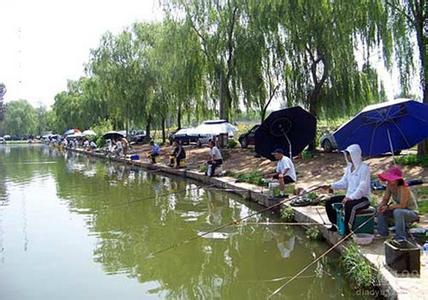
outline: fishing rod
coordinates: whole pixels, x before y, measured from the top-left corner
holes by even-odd
[[[277,225],[296,226],[309,226],[314,225],[312,226],[317,226],[332,225],[330,224],[323,223],[305,222],[262,222],[248,223],[246,222],[241,224],[237,224],[234,226],[238,226],[257,225]]]
[[[230,226],[238,224],[244,220],[265,212],[275,207],[279,206],[300,196],[301,195],[295,195],[295,196],[278,202],[272,205],[261,210],[257,211],[237,220],[232,220],[231,222],[221,225],[217,227],[212,230],[199,234],[186,240],[181,241],[170,245],[166,247],[159,250],[153,252],[149,254],[146,258],[151,258],[157,255],[178,247],[182,245],[187,244],[193,241],[201,238],[209,234],[213,233]],[[320,188],[321,186],[310,187],[306,192],[306,193],[314,191]]]
[[[267,299],[270,299],[277,294],[284,288],[297,278],[313,265],[335,249],[337,247],[354,234],[354,230],[350,230],[350,233],[345,236],[342,238],[336,243],[321,255],[317,258],[308,264],[306,266],[293,276],[286,282],[277,289],[270,295],[269,295]],[[376,215],[375,213],[374,215],[358,226],[355,230],[355,231],[361,228],[374,218]]]

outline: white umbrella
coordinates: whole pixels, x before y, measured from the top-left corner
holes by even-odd
[[[97,134],[92,130],[86,130],[82,132],[82,135],[86,137],[87,136],[96,136]]]
[[[228,122],[224,120],[213,120],[211,121],[206,121],[202,124],[196,127],[195,130],[198,134],[213,135],[217,135],[224,134],[233,135],[237,128]]]

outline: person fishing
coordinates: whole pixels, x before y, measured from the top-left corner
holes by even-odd
[[[150,142],[151,150],[149,154],[151,161],[154,165],[156,162],[156,156],[157,158],[160,154],[160,149],[159,145],[157,145],[152,139]]]
[[[278,180],[279,183],[280,197],[285,197],[285,184],[295,183],[297,179],[295,168],[293,163],[291,159],[284,155],[284,151],[278,147],[272,154],[275,158],[277,160],[277,164],[275,172],[270,176],[274,179]]]
[[[387,186],[383,198],[378,207],[377,211],[378,233],[381,237],[387,237],[389,234],[388,225],[388,221],[390,218],[394,218],[395,230],[395,234],[394,238],[395,242],[399,244],[405,242],[407,239],[407,228],[409,223],[415,222],[419,220],[417,202],[414,196],[411,192],[406,182],[404,181],[403,174],[400,168],[396,167],[392,167],[377,176],[382,181],[387,182]],[[389,204],[392,197],[393,204]]]
[[[333,204],[338,203],[342,203],[344,208],[344,219],[346,234],[350,232],[355,219],[356,212],[361,209],[366,209],[370,205],[369,201],[371,189],[370,186],[370,170],[367,164],[362,161],[362,152],[360,146],[356,144],[352,144],[343,151],[347,165],[343,177],[338,181],[329,185],[322,186],[323,189],[334,190],[346,190],[346,195],[335,196],[327,200],[325,205],[327,214],[329,219],[333,225],[328,229],[331,231],[337,231],[337,216]]]
[[[210,153],[209,151],[210,157],[208,161],[207,160],[208,169],[205,175],[209,176],[211,177],[215,175],[215,172],[216,168],[223,164],[223,158],[221,153],[219,149],[215,144],[214,140],[210,140],[209,143]]]
[[[186,158],[186,153],[181,141],[176,141],[176,139],[173,143],[173,152],[171,153],[170,160],[170,167],[180,168],[180,164],[182,160]]]
[[[122,137],[120,140],[122,144],[123,150],[123,154],[125,157],[128,153],[129,147],[129,143],[126,137]]]

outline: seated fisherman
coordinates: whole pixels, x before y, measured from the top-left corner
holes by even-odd
[[[157,145],[153,140],[151,141],[150,142],[151,150],[149,154],[149,158],[150,158],[152,163],[155,164],[156,162],[156,156],[157,158],[160,154],[160,149],[159,145]]]
[[[125,157],[128,153],[129,147],[129,143],[126,137],[122,137],[124,138],[121,138],[122,148],[123,146],[123,153]]]
[[[96,143],[93,141],[91,141],[89,145],[89,147],[91,150],[95,150],[97,147]]]
[[[186,154],[185,150],[180,141],[174,141],[173,144],[173,152],[171,153],[170,160],[170,166],[172,167],[179,168],[180,166],[180,162],[184,159],[186,158]]]
[[[89,150],[89,140],[85,139],[83,145],[83,149],[85,150]]]
[[[114,153],[119,156],[123,155],[123,145],[120,139],[116,140],[115,146]]]
[[[393,218],[395,225],[395,235],[394,239],[399,243],[405,241],[407,238],[407,228],[408,224],[416,221],[419,219],[417,211],[418,208],[416,200],[410,190],[403,178],[403,174],[400,168],[396,167],[393,167],[378,175],[379,179],[387,182],[386,190],[382,200],[378,207],[377,215],[378,229],[379,236],[387,237],[389,233],[388,228],[388,219]],[[389,204],[391,197],[393,201],[393,204]]]
[[[344,220],[346,231],[348,234],[354,222],[357,210],[361,209],[365,209],[369,207],[370,187],[370,172],[369,168],[362,160],[362,152],[360,146],[356,144],[352,144],[344,151],[343,151],[347,165],[343,177],[338,181],[330,185],[323,186],[324,189],[335,190],[345,189],[346,193],[345,196],[334,196],[326,201],[326,210],[329,220],[333,224],[329,230],[332,231],[337,231],[336,224],[336,212],[332,205],[335,203],[342,203],[344,207]]]
[[[285,185],[296,182],[297,178],[295,169],[294,165],[292,161],[289,157],[285,156],[283,150],[278,148],[272,154],[278,162],[277,161],[277,166],[275,172],[270,176],[274,179],[277,179],[279,183],[280,197],[285,197]]]
[[[210,151],[209,153],[210,157],[208,161],[207,160],[208,170],[205,174],[211,177],[215,175],[215,172],[216,168],[223,164],[223,158],[221,153],[219,149],[215,144],[214,140],[210,140],[208,146],[209,144]]]

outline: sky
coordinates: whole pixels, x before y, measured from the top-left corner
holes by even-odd
[[[64,0],[0,0],[0,81],[6,85],[7,92],[4,98],[6,102],[18,99],[26,99],[35,106],[53,104],[55,95],[66,88],[67,79],[77,79],[84,74],[84,65],[89,59],[89,52],[91,48],[96,48],[103,33],[107,31],[118,32],[137,21],[150,21],[162,19],[162,12],[158,5],[158,0]]]
[[[0,0],[0,81],[6,84],[7,92],[4,98],[6,102],[19,99],[26,99],[35,106],[43,105],[48,106],[54,103],[54,95],[65,89],[68,79],[75,80],[84,75],[84,65],[89,59],[90,48],[96,48],[103,33],[107,31],[118,32],[137,21],[150,21],[162,19],[162,12],[159,6],[159,0],[67,0]],[[378,63],[379,72],[387,91],[388,98],[392,99],[399,91],[397,72],[388,72]],[[417,80],[412,89],[412,93],[419,94]],[[278,102],[272,106],[279,106]]]

